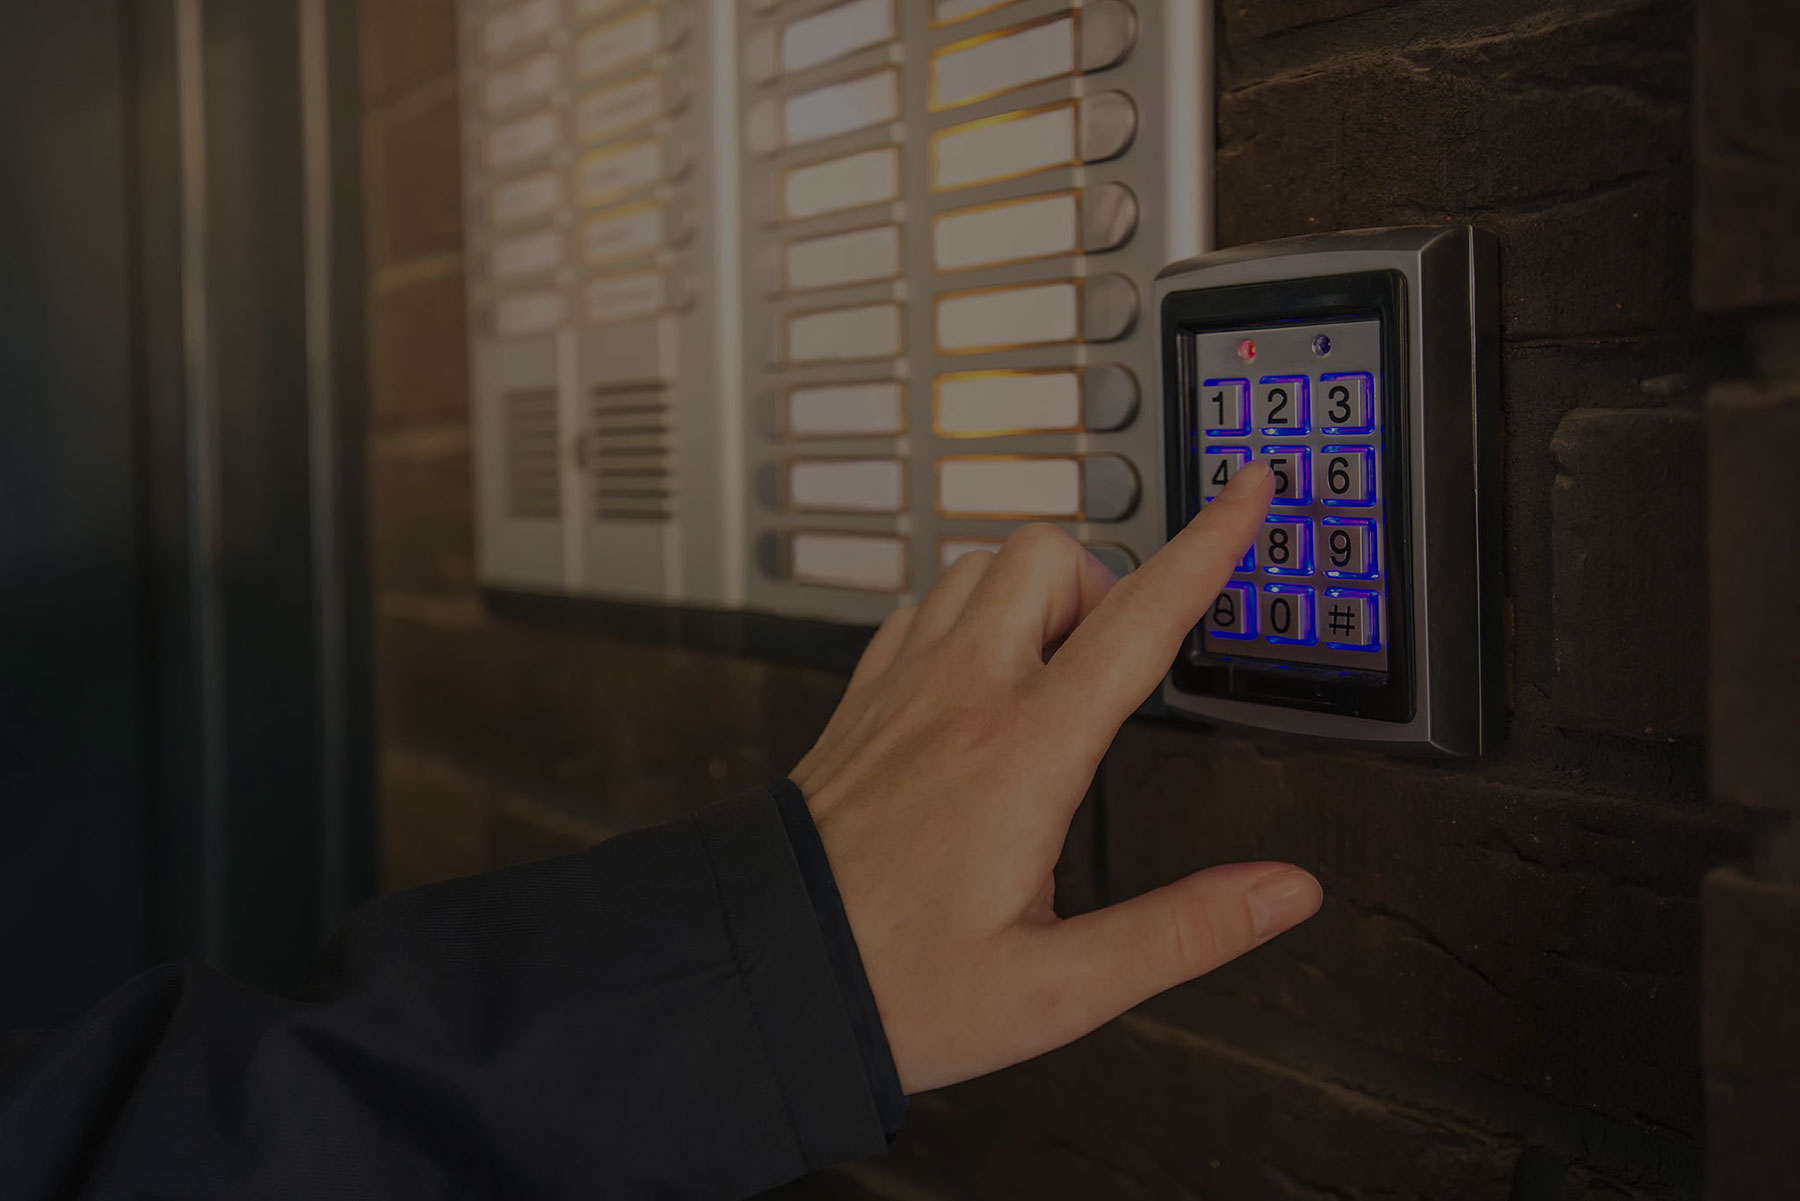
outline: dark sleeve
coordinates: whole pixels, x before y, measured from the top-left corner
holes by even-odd
[[[136,979],[71,1027],[51,1033],[0,1037],[0,1180],[9,1201],[56,1197],[609,1197],[744,1197],[822,1166],[882,1151],[898,1084],[860,964],[824,932],[843,912],[833,883],[823,912],[795,853],[794,812],[776,801],[777,784],[668,825],[623,836],[583,853],[393,895],[369,904],[347,922],[301,998],[272,998],[196,964],[161,967]]]

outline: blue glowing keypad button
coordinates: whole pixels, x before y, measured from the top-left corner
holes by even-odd
[[[1321,448],[1315,460],[1315,492],[1326,506],[1367,507],[1375,503],[1375,456],[1373,448],[1364,446],[1326,445]]]
[[[1199,399],[1199,420],[1202,431],[1208,436],[1247,436],[1250,431],[1250,382],[1246,379],[1207,379],[1202,386]]]
[[[1264,446],[1259,452],[1270,469],[1275,485],[1273,504],[1277,506],[1304,507],[1310,499],[1311,483],[1309,466],[1310,450],[1300,446]]]
[[[1255,547],[1256,559],[1266,573],[1276,575],[1308,576],[1312,574],[1311,525],[1306,517],[1266,517]]]
[[[1255,425],[1264,436],[1298,436],[1308,433],[1309,382],[1307,376],[1265,376],[1260,380],[1255,390]]]
[[[1258,612],[1261,627],[1268,641],[1288,645],[1310,645],[1316,641],[1314,630],[1314,593],[1311,588],[1297,585],[1267,584],[1260,590]]]
[[[1247,583],[1232,581],[1226,584],[1208,612],[1205,621],[1206,629],[1215,637],[1234,639],[1252,639],[1256,638],[1257,618],[1253,586]]]
[[[1326,517],[1321,522],[1317,552],[1324,574],[1334,579],[1373,579],[1378,575],[1376,527],[1373,519]]]
[[[1201,493],[1203,500],[1211,500],[1221,493],[1231,477],[1250,460],[1250,451],[1248,447],[1232,447],[1207,445],[1203,449],[1201,460]]]
[[[1366,434],[1374,430],[1374,401],[1373,378],[1369,373],[1328,373],[1320,376],[1316,397],[1319,408],[1317,416],[1320,430],[1327,435]]]
[[[1376,592],[1341,588],[1326,588],[1319,616],[1321,636],[1326,646],[1339,650],[1374,651],[1380,648],[1379,596]]]

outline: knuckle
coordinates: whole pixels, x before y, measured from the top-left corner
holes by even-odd
[[[1029,523],[1018,528],[1007,539],[1008,548],[1036,554],[1063,554],[1079,548],[1079,544],[1068,532],[1053,524],[1042,521]]]
[[[1170,934],[1174,959],[1184,970],[1197,974],[1211,969],[1222,961],[1224,942],[1216,911],[1209,905],[1179,906],[1170,916]]]

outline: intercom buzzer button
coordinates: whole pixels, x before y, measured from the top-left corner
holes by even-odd
[[[1262,376],[1255,391],[1255,425],[1264,436],[1300,436],[1308,433],[1309,407],[1309,378],[1302,376]]]
[[[1250,431],[1250,384],[1248,379],[1208,379],[1203,382],[1199,400],[1199,419],[1202,430],[1208,436],[1247,436]]]
[[[1328,435],[1366,434],[1374,430],[1373,377],[1370,373],[1345,372],[1321,374],[1318,389],[1320,431]]]
[[[1253,586],[1247,583],[1232,580],[1225,585],[1204,618],[1205,627],[1214,637],[1246,640],[1256,638],[1257,618]]]

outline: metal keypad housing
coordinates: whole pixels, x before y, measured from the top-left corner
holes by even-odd
[[[1388,668],[1381,535],[1379,321],[1315,322],[1272,329],[1224,330],[1192,335],[1203,464],[1227,455],[1245,462],[1260,458],[1277,473],[1278,491],[1263,533],[1232,579],[1248,587],[1244,606],[1235,592],[1224,593],[1202,625],[1203,644],[1217,653],[1371,670]],[[1232,396],[1245,389],[1258,397],[1247,432],[1236,428]],[[1218,475],[1201,472],[1209,485]],[[1334,426],[1333,412],[1345,419]]]
[[[1261,458],[1278,471],[1276,495],[1261,534],[1189,637],[1160,693],[1175,713],[1224,723],[1437,754],[1478,755],[1493,749],[1504,707],[1499,667],[1498,438],[1494,368],[1496,266],[1493,239],[1469,226],[1311,236],[1221,251],[1172,265],[1159,275],[1154,295],[1161,337],[1166,532],[1172,536],[1247,462]]]

